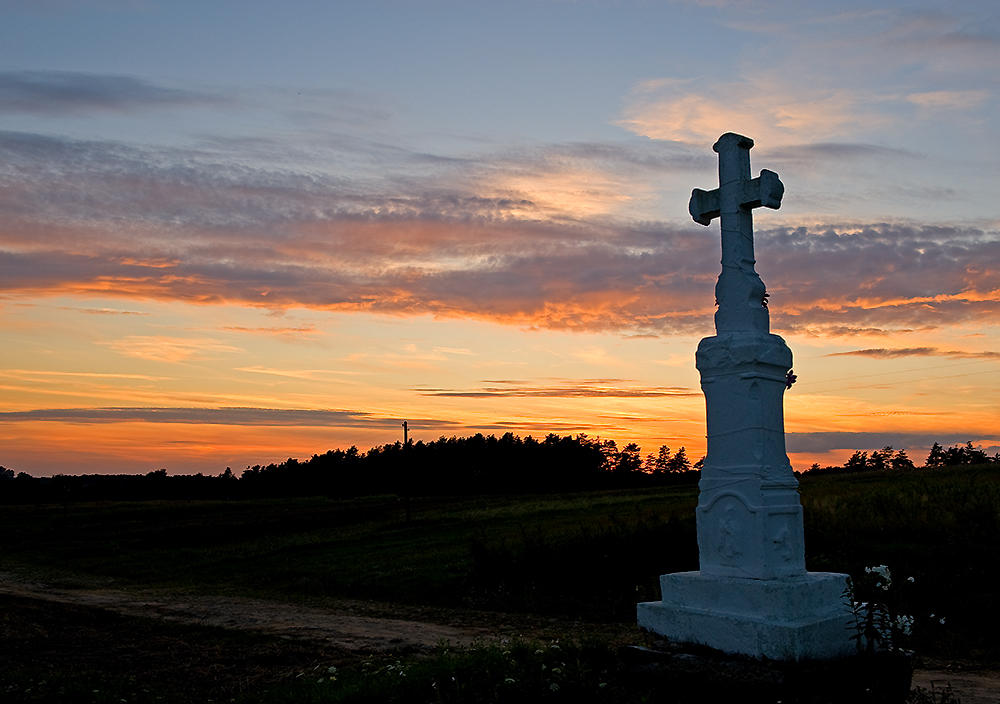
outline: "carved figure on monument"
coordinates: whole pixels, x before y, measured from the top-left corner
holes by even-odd
[[[728,506],[725,513],[721,518],[719,530],[719,552],[727,559],[731,559],[742,555],[742,550],[739,549],[736,538],[737,526],[734,517],[734,510],[733,506]]]

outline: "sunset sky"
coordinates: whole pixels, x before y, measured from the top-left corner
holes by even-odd
[[[0,465],[31,474],[129,472],[212,473],[357,445],[362,448],[401,439],[404,418],[416,440],[475,433],[577,434],[704,453],[704,403],[693,358],[698,339],[713,334],[714,284],[720,268],[719,226],[697,226],[686,213],[691,189],[718,185],[713,142],[727,130],[753,137],[752,170],[776,170],[786,187],[782,208],[755,211],[757,269],[768,286],[772,328],[793,350],[799,382],[785,395],[787,445],[794,468],[841,462],[852,450],[894,445],[922,462],[933,440],[1000,450],[1000,14],[997,3],[766,1],[543,0],[492,2],[46,0],[0,4]]]

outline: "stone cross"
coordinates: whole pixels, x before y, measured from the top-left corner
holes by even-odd
[[[764,169],[758,178],[751,179],[749,151],[755,144],[750,138],[727,132],[712,147],[719,155],[719,188],[709,191],[694,188],[689,204],[689,211],[695,221],[706,226],[716,217],[720,217],[722,240],[722,271],[716,287],[716,301],[719,307],[715,319],[717,332],[754,330],[767,333],[769,328],[764,285],[754,268],[752,208],[761,207],[779,209],[784,188],[776,173]]]
[[[784,189],[775,172],[764,170],[758,178],[751,179],[749,152],[754,141],[741,135],[726,132],[712,147],[719,155],[720,188],[709,191],[694,189],[688,208],[696,222],[706,225],[719,216],[722,236],[722,270],[715,289],[718,307],[715,317],[717,335],[702,340],[696,357],[706,401],[708,451],[702,475],[698,517],[701,570],[721,575],[768,578],[804,572],[801,509],[795,479],[785,452],[782,402],[786,375],[791,365],[791,352],[780,337],[770,334],[764,284],[754,269],[752,208],[764,206],[778,209]]]
[[[711,191],[694,190],[688,207],[692,217],[703,226],[720,217],[722,238],[722,270],[716,286],[716,335],[701,340],[695,358],[706,400],[707,452],[702,471],[696,513],[700,571],[661,575],[662,601],[638,604],[638,625],[678,641],[698,643],[729,652],[786,660],[843,656],[852,650],[846,631],[850,616],[842,599],[847,575],[805,571],[802,510],[795,477],[784,448],[783,397],[792,360],[791,352],[780,336],[770,334],[765,286],[754,269],[752,209],[761,206],[778,209],[784,189],[775,172],[763,170],[758,178],[751,179],[749,154],[753,140],[727,132],[712,147],[719,155],[720,187]]]

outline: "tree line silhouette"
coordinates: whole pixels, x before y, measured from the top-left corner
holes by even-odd
[[[543,439],[507,433],[501,436],[477,434],[469,437],[444,437],[428,442],[388,443],[362,452],[355,446],[314,455],[306,461],[290,458],[280,463],[249,466],[238,476],[228,467],[220,475],[168,475],[165,468],[139,475],[61,475],[37,478],[0,467],[1,484],[0,501],[48,501],[130,499],[242,498],[315,495],[345,498],[372,494],[396,494],[400,496],[435,495],[545,493],[697,481],[701,461],[692,466],[683,447],[673,452],[665,445],[644,457],[636,442],[619,448],[616,442],[582,435],[570,436],[548,435]]]
[[[248,467],[237,476],[230,467],[218,475],[168,475],[166,468],[136,475],[60,475],[38,478],[0,466],[0,502],[62,502],[86,500],[223,499],[286,496],[325,496],[340,498],[391,493],[408,500],[410,496],[545,493],[697,482],[705,457],[692,464],[683,446],[675,451],[664,445],[646,456],[635,442],[619,448],[615,440],[551,434],[542,439],[508,433],[501,436],[477,434],[469,437],[442,437],[434,441],[398,442],[376,446],[362,453],[356,446],[313,455],[309,460],[288,459],[283,462]],[[811,466],[806,474],[917,469],[905,451],[886,446],[880,450],[857,451],[841,466]],[[924,468],[1000,463],[1000,452],[992,457],[969,442],[945,448],[934,442]]]
[[[880,450],[874,450],[870,453],[857,450],[840,466],[822,467],[815,462],[805,474],[820,474],[842,472],[856,472],[898,470],[913,470],[918,468],[909,457],[904,449],[894,450],[892,446],[886,446]],[[1000,452],[995,453],[991,458],[982,447],[975,447],[970,440],[963,445],[959,444],[944,449],[939,442],[934,442],[922,469],[930,469],[954,466],[991,464],[1000,464]]]

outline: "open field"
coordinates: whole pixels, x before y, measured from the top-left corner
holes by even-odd
[[[411,502],[410,521],[396,496],[337,501],[315,498],[221,502],[162,502],[9,506],[0,511],[0,570],[67,590],[115,590],[178,597],[208,596],[266,600],[316,609],[340,609],[348,599],[356,613],[500,630],[533,638],[584,638],[589,628],[604,639],[633,623],[635,601],[657,599],[657,576],[663,572],[697,568],[693,510],[697,498],[694,485],[665,488],[531,497],[419,498]],[[809,569],[861,572],[866,565],[887,564],[904,584],[903,606],[917,618],[910,646],[929,658],[993,666],[1000,658],[993,636],[1000,624],[992,604],[1000,571],[1000,469],[994,467],[812,477],[802,480]],[[248,696],[260,682],[279,682],[291,672],[326,660],[357,664],[359,657],[328,645],[311,650],[289,646],[288,662],[277,656],[272,636],[212,632],[191,637],[202,644],[219,638],[218,653],[226,651],[225,638],[245,639],[262,653],[259,669],[233,675],[246,686],[225,680],[217,690]],[[41,634],[49,611],[33,601],[12,603],[9,597],[1,606],[9,629],[27,638],[20,649],[27,653],[48,643],[40,636],[32,641],[30,624],[38,621]],[[77,611],[72,619],[88,637],[99,638],[103,621]],[[130,633],[155,628],[143,618],[118,615],[147,623],[126,627]],[[83,666],[83,679],[98,677],[100,663]],[[39,673],[22,668],[18,687]],[[51,609],[85,608],[63,604]]]
[[[85,584],[155,587],[322,602],[327,596],[354,597],[427,605],[529,607],[550,597],[545,582],[554,576],[538,572],[562,567],[589,575],[583,590],[570,590],[568,582],[558,586],[558,592],[579,592],[563,610],[612,617],[618,612],[602,603],[587,604],[599,582],[606,591],[625,585],[627,604],[633,603],[637,585],[650,590],[662,568],[685,569],[697,560],[692,523],[681,516],[692,514],[697,495],[694,486],[647,493],[619,492],[543,497],[413,499],[408,523],[401,502],[394,496],[341,501],[313,498],[227,502],[159,502],[8,507],[0,524],[1,566],[40,571]],[[644,565],[639,549],[662,539],[654,565]],[[641,534],[642,542],[630,556],[620,549]],[[646,573],[650,584],[640,585],[633,578]]]

